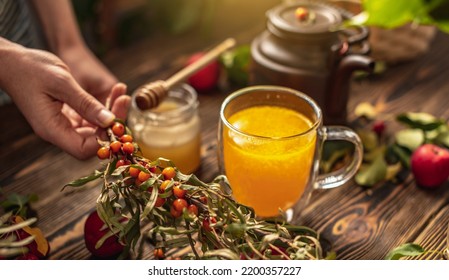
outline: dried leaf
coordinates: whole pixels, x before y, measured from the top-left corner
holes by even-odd
[[[377,113],[375,108],[372,104],[365,102],[359,103],[356,107],[354,112],[357,117],[365,117],[371,120],[375,119],[377,115]]]
[[[377,157],[371,164],[362,167],[356,175],[355,180],[359,185],[366,186],[372,186],[386,178],[387,170],[387,165],[384,158],[383,154]]]

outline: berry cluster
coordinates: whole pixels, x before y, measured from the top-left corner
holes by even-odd
[[[152,161],[140,155],[137,144],[133,142],[131,134],[122,122],[117,122],[108,129],[109,141],[99,141],[101,147],[98,151],[98,158],[108,159],[103,170],[96,170],[93,174],[71,182],[67,186],[77,187],[99,178],[103,181],[102,189],[98,198],[96,210],[98,217],[95,227],[90,227],[102,232],[96,234],[90,231],[84,236],[90,236],[86,242],[90,251],[98,257],[110,257],[122,249],[124,258],[132,249],[145,247],[144,241],[152,243],[154,257],[158,259],[177,259],[176,250],[170,249],[190,247],[192,252],[180,256],[184,259],[317,259],[323,258],[322,251],[316,232],[305,227],[298,227],[282,222],[258,220],[252,208],[239,204],[233,200],[229,191],[230,187],[225,176],[218,176],[212,183],[204,183],[195,176],[181,173],[169,160],[161,158]],[[112,247],[112,241],[123,245]],[[99,220],[105,223],[108,229],[101,224]],[[112,248],[101,248],[106,245]],[[268,234],[271,238],[265,239]]]
[[[131,155],[135,152],[135,145],[133,142],[133,137],[129,134],[125,134],[125,126],[119,122],[115,122],[110,130],[112,138],[117,140],[112,140],[111,142],[107,142],[100,147],[97,152],[98,158],[102,160],[109,159],[113,155],[117,156],[122,155],[123,159],[118,159],[116,163],[116,167],[118,167],[131,164],[131,161],[126,158]]]

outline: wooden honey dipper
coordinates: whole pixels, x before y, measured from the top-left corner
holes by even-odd
[[[236,42],[232,37],[224,41],[209,51],[199,59],[176,73],[168,79],[164,81],[160,80],[143,85],[136,90],[135,97],[136,106],[141,110],[147,110],[158,106],[167,95],[168,91],[175,85],[183,81],[198,71],[227,50],[235,46]]]

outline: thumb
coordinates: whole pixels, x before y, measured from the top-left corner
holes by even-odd
[[[109,110],[100,102],[94,97],[85,91],[78,85],[74,79],[70,83],[69,88],[65,89],[66,94],[61,94],[60,99],[76,111],[82,118],[95,125],[102,127],[107,127],[112,124],[116,116]]]

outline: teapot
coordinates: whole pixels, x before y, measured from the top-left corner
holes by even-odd
[[[366,27],[348,28],[344,29],[342,24],[345,19],[353,15],[347,11],[323,2],[303,0],[277,6],[267,12],[267,28],[251,42],[250,84],[255,85],[267,84],[284,86],[296,89],[312,97],[322,109],[326,124],[345,124],[347,115],[347,104],[349,96],[350,79],[353,72],[357,70],[368,72],[374,71],[374,61],[368,55],[370,48],[367,39],[370,31]]]

